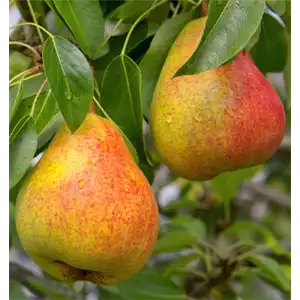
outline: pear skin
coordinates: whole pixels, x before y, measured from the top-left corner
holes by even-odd
[[[222,66],[194,75],[174,76],[178,69],[189,59],[196,49],[201,39],[205,27],[206,17],[190,21],[182,31],[172,46],[162,69],[155,91],[150,111],[150,131],[153,141],[158,153],[165,163],[173,173],[190,180],[208,180],[225,171],[231,171],[260,164],[269,159],[279,146],[283,137],[285,128],[285,112],[281,101],[275,90],[255,65],[247,51],[242,51],[230,62]]]
[[[157,206],[151,187],[144,175],[134,161],[123,139],[115,125],[109,120],[92,113],[89,113],[80,128],[72,134],[64,123],[41,159],[29,175],[22,186],[17,199],[16,212],[16,226],[22,244],[25,250],[42,269],[57,279],[67,281],[85,280],[104,285],[117,284],[127,279],[140,270],[149,258],[156,240],[159,223],[159,218]]]

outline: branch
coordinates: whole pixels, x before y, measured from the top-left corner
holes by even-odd
[[[189,283],[192,288],[193,289],[189,292],[189,296],[193,298],[199,299],[206,296],[213,288],[219,285],[226,283],[227,281],[231,276],[237,264],[236,262],[231,264],[229,264],[228,260],[223,260],[219,263],[221,263],[221,270],[216,274],[215,274],[207,280],[203,282],[199,281],[199,276],[197,279],[194,275],[194,279],[190,278]]]
[[[251,193],[252,192],[258,197],[264,198],[266,201],[274,203],[281,206],[290,207],[291,205],[291,199],[290,195],[284,193],[279,190],[269,186],[261,184],[257,184],[250,182],[248,182],[244,184],[244,188],[248,189]]]

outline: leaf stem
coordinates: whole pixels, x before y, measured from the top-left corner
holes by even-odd
[[[20,83],[22,82],[20,81],[26,81],[30,79],[35,78],[39,76],[43,75],[42,71],[41,73],[34,74],[23,79],[12,83],[11,85],[10,83],[10,87],[14,86]]]
[[[40,95],[47,82],[47,80],[46,78],[40,87],[34,99],[31,110],[30,115],[32,118],[34,113],[35,108],[38,98]]]
[[[203,252],[205,251],[201,251],[203,250],[196,247],[193,247],[193,248],[199,256],[199,258],[203,259],[206,269],[207,273],[210,274],[212,272],[213,268],[211,260],[209,255],[206,255],[208,254]]]
[[[254,248],[241,254],[236,257],[229,260],[229,265],[230,263],[239,262],[248,258],[249,256],[257,254],[257,252],[263,251],[269,249],[269,248],[263,245],[261,245]]]
[[[108,35],[106,39],[105,39],[100,47],[100,49],[102,49],[108,41],[113,35],[116,31],[117,29],[123,21],[123,19],[120,19],[116,24],[112,30],[110,35]]]
[[[177,5],[173,13],[172,17],[175,17],[178,13],[179,9],[181,5],[181,1],[178,1]]]
[[[179,268],[175,270],[175,272],[186,273],[190,274],[190,273],[205,280],[207,279],[207,276],[203,272],[191,269],[192,268]]]
[[[29,74],[34,72],[38,70],[39,70],[40,67],[38,66],[36,66],[30,69],[28,69],[18,74],[11,79],[9,80],[9,84],[10,84],[18,78],[25,74]]]
[[[197,242],[198,246],[203,246],[201,247],[207,248],[213,251],[218,257],[222,258],[222,255],[215,246],[205,241],[199,241]]]
[[[188,2],[195,6],[199,5],[198,4],[198,3],[192,0],[187,0]]]
[[[40,55],[37,51],[37,50],[33,48],[33,47],[25,43],[17,41],[11,41],[10,40],[9,45],[18,45],[26,48],[30,50],[35,56],[39,57]]]
[[[95,81],[94,89],[96,94],[100,99],[100,93],[97,83],[96,79]]]
[[[231,218],[231,213],[230,204],[228,201],[224,203],[224,214],[225,222],[228,224],[229,223]]]
[[[36,18],[34,11],[31,4],[31,0],[27,0],[28,5],[30,13],[31,14],[35,24],[39,25]],[[41,43],[44,43],[44,39],[40,29],[39,27],[36,27],[39,37],[41,41]]]
[[[121,55],[125,55],[127,46],[130,38],[132,34],[133,31],[140,21],[148,14],[154,9],[161,5],[162,4],[168,1],[169,0],[164,0],[160,2],[153,5],[138,18],[131,27],[126,37],[121,53]]]
[[[93,100],[96,104],[103,114],[107,119],[111,120],[111,119],[104,109],[102,107],[96,98],[93,96]]]
[[[46,33],[49,37],[54,38],[54,37],[50,32],[40,25],[32,22],[25,22],[17,24],[16,24],[12,26],[9,27],[9,29],[11,29],[24,26],[34,26],[40,29]]]

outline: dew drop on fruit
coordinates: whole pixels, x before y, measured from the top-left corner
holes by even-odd
[[[168,116],[166,120],[168,124],[171,124],[172,120],[172,117],[170,116]]]

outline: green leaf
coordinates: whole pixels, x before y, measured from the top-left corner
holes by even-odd
[[[278,299],[282,299],[278,294],[278,290],[275,290],[264,281],[257,276],[254,272],[251,272],[251,268],[248,275],[241,278],[240,287],[241,287],[237,292],[238,296],[237,296],[236,300],[269,300],[273,300],[278,297]]]
[[[57,282],[51,281],[45,282],[40,280],[33,277],[32,278],[28,278],[28,281],[33,288],[41,293],[49,296],[50,297],[46,299],[61,300],[67,300],[74,299],[74,294],[73,296],[71,291],[69,295],[64,295],[68,292],[64,289],[66,287],[62,286],[58,286]]]
[[[35,114],[34,112],[33,119],[35,120],[36,126],[36,130],[38,135],[44,130],[52,119],[58,112],[57,104],[53,94],[51,90],[48,91],[44,93],[44,96],[41,100],[39,96],[38,102],[39,100],[41,104],[42,103],[41,107],[39,110],[35,109]]]
[[[255,63],[263,73],[272,72],[278,72],[283,71],[286,64],[288,47],[288,42],[285,28],[280,21],[270,14],[269,13],[265,13],[262,20],[261,27],[261,32],[260,37],[258,41],[252,49],[251,52],[252,57]]]
[[[286,106],[289,110],[291,106],[291,38],[287,32],[286,34],[288,42],[287,59],[286,64],[284,70],[284,77],[285,87],[287,95]]]
[[[168,279],[163,277],[158,269],[146,269],[141,271],[122,284],[118,285],[118,289],[120,293],[125,299],[144,300],[164,300],[162,299],[183,300],[187,298],[183,290]]]
[[[16,184],[13,188],[9,190],[9,202],[13,204],[13,206],[15,206],[18,193],[19,193],[19,190],[21,186],[23,180],[22,180],[17,183],[19,184]],[[24,177],[23,175],[23,179],[26,176],[26,172]]]
[[[178,259],[177,259],[172,263],[168,265],[165,269],[164,274],[165,276],[169,276],[178,269],[180,269],[184,267],[191,262],[196,261],[199,259],[199,254],[195,253],[192,253],[186,256],[182,256]]]
[[[241,184],[245,181],[249,179],[263,167],[261,166],[255,166],[250,168],[240,169],[235,171],[222,173],[213,179],[211,181],[213,191],[217,193],[223,202],[227,203],[230,202],[237,193]]]
[[[92,0],[63,0],[65,1],[58,0],[54,0],[54,3],[57,9],[65,21],[68,25],[75,37],[83,52],[93,59],[99,58],[100,49],[104,40],[104,20],[103,20],[101,8],[98,1]]]
[[[45,73],[50,86],[65,120],[72,133],[82,124],[89,109],[93,98],[93,76],[92,71],[85,57],[73,44],[66,40],[61,38],[54,37],[52,38],[48,38],[43,49],[43,58]]]
[[[261,255],[251,255],[247,257],[247,260],[251,261],[253,263],[261,269],[262,275],[260,276],[264,276],[264,275],[275,283],[276,283],[279,288],[287,292],[291,291],[290,290],[290,281],[282,267],[278,264],[278,262],[268,257]]]
[[[15,204],[13,204],[10,200],[9,205],[9,240],[10,248],[13,247],[19,250],[24,251],[20,241],[19,238],[16,227],[15,212]],[[19,186],[19,184],[18,183],[13,189],[17,186]],[[11,194],[12,189],[8,192]],[[21,187],[17,187],[19,192],[19,188]],[[14,299],[18,299],[20,298],[16,298]]]
[[[30,165],[31,161],[34,156],[37,146],[37,136],[34,124],[34,122],[31,118],[27,118],[26,122],[16,137],[10,145],[9,166],[9,187],[10,189],[16,185],[21,179]]]
[[[51,9],[54,14],[59,18],[56,20],[58,23],[59,24],[55,24],[59,26],[64,25],[65,27],[68,31],[66,33],[69,37],[69,34],[71,38],[72,36],[71,30],[68,26],[66,22],[62,16],[59,12],[54,3],[54,0],[45,0],[45,1]],[[47,24],[47,28],[51,33],[50,28],[48,22]],[[48,12],[47,18],[49,17],[49,13]]]
[[[132,0],[126,2],[122,5],[116,8],[107,18],[110,19],[123,19],[123,22],[130,22],[134,21],[143,13],[150,8],[150,7],[153,3],[153,0],[142,0],[144,1],[136,0]]]
[[[288,32],[289,32],[290,35],[291,33],[291,1],[286,1],[286,8],[285,12],[281,17],[285,24]]]
[[[16,51],[12,51],[9,56],[9,79],[13,78],[13,77],[29,68],[32,63],[32,58],[29,57],[20,52]]]
[[[18,118],[16,123],[9,126],[9,145],[12,143],[17,136],[27,123],[30,118],[29,114],[26,114],[19,119]]]
[[[45,80],[46,78],[44,74],[42,74],[38,76],[27,80],[23,81],[23,94],[22,98],[25,98],[36,94],[39,89]],[[18,83],[10,88],[10,93],[16,93],[16,92],[18,88]],[[47,90],[49,89],[49,85],[46,83],[42,90],[42,92]]]
[[[276,13],[280,16],[284,14],[286,10],[286,4],[286,0],[267,0],[267,5]],[[292,0],[287,0],[287,1],[291,1]]]
[[[117,288],[118,287],[112,286],[99,286],[98,289],[99,289],[100,299],[109,300],[122,300],[124,299],[120,294]]]
[[[26,300],[28,299],[25,294],[22,290],[21,287],[22,287],[20,283],[12,279],[10,279],[9,282],[9,299],[12,300]]]
[[[214,67],[217,67],[223,64],[232,58],[245,47],[250,39],[256,31],[259,25],[265,9],[265,1],[259,0],[220,0],[216,1],[210,1],[209,4],[208,17],[204,33],[198,48],[185,65],[177,72],[176,76],[187,74],[196,74]]]
[[[194,235],[196,234],[190,232],[185,229],[174,229],[169,231],[157,240],[157,241],[154,248],[153,253],[157,254],[158,253],[172,252],[180,250],[184,248],[192,246],[196,244],[198,240],[198,237]]]
[[[276,253],[284,255],[289,255],[289,252],[282,247],[277,239],[272,232],[262,225],[251,221],[237,221],[224,231],[222,232],[226,235],[231,235],[238,238],[238,239],[246,241],[252,243],[256,243],[254,237],[258,234],[262,236],[264,240],[261,244],[266,245],[270,249]],[[250,237],[246,234],[248,231],[251,235]]]
[[[259,40],[261,32],[261,25],[260,25],[254,34],[249,41],[246,46],[246,50],[249,51],[253,48],[253,47]]]
[[[112,1],[99,1],[103,14],[105,17],[106,18],[108,14],[115,10],[116,8],[124,3],[124,0],[116,0]]]
[[[188,215],[181,215],[183,216],[179,216],[172,218],[171,224],[168,224],[168,228],[172,229],[173,228],[182,228],[187,230],[190,234],[194,236],[198,239],[204,239],[206,234],[206,228],[204,223],[198,219],[192,217]]]
[[[288,278],[289,281],[291,281],[291,266],[287,264],[281,264],[280,266],[283,270],[285,274],[285,277]]]
[[[63,120],[58,108],[56,101],[50,89],[40,94],[35,104],[35,109],[32,117],[35,122],[38,139],[38,144],[37,148],[39,148],[46,144],[52,137],[57,130],[59,126]],[[22,99],[16,112],[14,117],[11,122],[10,127],[14,128],[17,124],[24,116],[28,116],[31,112],[32,107],[36,94]]]
[[[113,121],[119,126],[122,131],[128,138],[136,149],[140,161],[147,165],[148,161],[145,149],[143,131],[143,122],[141,96],[141,75],[138,67],[135,62],[125,55],[120,55],[112,61],[106,70],[103,80],[101,98],[101,105]]]
[[[110,50],[106,55],[92,62],[95,72],[97,83],[101,87],[104,74],[107,67],[112,61],[116,56],[120,55],[126,36],[126,35],[119,36],[113,37],[109,40],[109,44]],[[148,32],[147,22],[141,22],[135,29],[132,34],[130,39],[126,50],[126,54],[133,50],[135,48],[143,41],[147,38]]]
[[[9,98],[9,123],[10,123],[14,116],[18,108],[23,96],[23,84],[21,81],[21,83],[17,85],[16,89],[10,89]]]
[[[169,11],[169,2],[166,2],[156,8],[150,12],[148,19],[148,25],[150,34],[151,33],[153,32],[154,33],[159,29],[163,22],[167,19]]]
[[[22,83],[23,93],[22,98],[25,98],[36,94],[39,89],[46,79],[45,75],[44,74],[40,74],[39,76],[26,80],[22,81]],[[20,81],[16,81],[16,84],[11,87],[9,91],[10,94],[12,94],[16,95],[19,85]],[[43,87],[42,92],[48,90],[49,88],[49,86],[47,82]]]
[[[180,32],[185,25],[192,19],[194,11],[189,11],[189,12],[181,14],[173,18],[166,20],[159,29],[155,35],[152,41],[148,50],[139,65],[141,70],[142,76],[142,90],[143,112],[145,117],[148,118],[149,116],[149,111],[152,99],[156,84],[158,80],[161,70],[170,48]]]
[[[63,122],[63,118],[61,114],[62,113],[58,113],[51,117],[51,118],[47,124],[39,134],[38,139],[38,144],[37,148],[39,149],[43,147],[43,146],[47,144],[57,131]]]
[[[104,37],[106,38],[110,38],[114,36],[119,36],[124,34],[130,30],[131,26],[131,24],[127,24],[120,22],[116,20],[105,20],[105,30]]]

